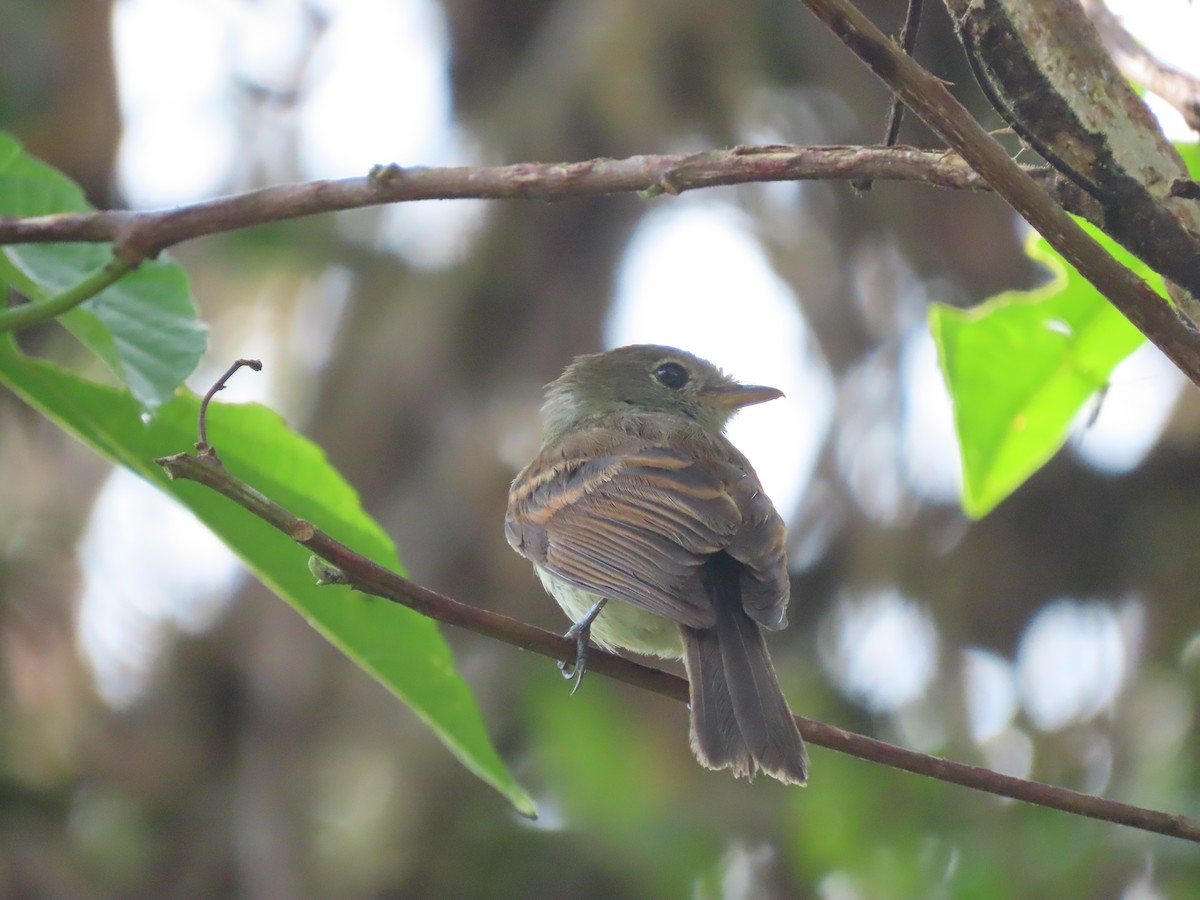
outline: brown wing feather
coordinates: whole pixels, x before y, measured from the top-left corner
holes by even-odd
[[[790,595],[790,584],[787,574],[785,525],[759,484],[757,477],[748,476],[731,489],[744,516],[743,525],[725,551],[744,566],[741,581],[742,605],[747,614],[762,626],[772,630],[784,628],[787,623],[787,607]]]
[[[693,628],[713,628],[715,617],[697,568],[711,555],[725,549],[744,566],[746,612],[766,627],[777,628],[783,624],[788,595],[781,523],[744,458],[723,438],[712,454],[711,437],[683,422],[673,427],[690,432],[686,435],[672,434],[654,422],[627,418],[618,427],[600,427],[574,433],[544,451],[513,483],[506,522],[507,538],[518,551],[560,577],[601,596],[628,602]]]

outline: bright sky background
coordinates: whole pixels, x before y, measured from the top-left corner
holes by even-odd
[[[470,137],[455,123],[447,66],[448,36],[440,5],[430,0],[321,0],[329,27],[318,38],[301,0],[119,0],[113,11],[123,133],[119,163],[120,188],[134,207],[168,206],[227,192],[240,154],[294,137],[299,151],[292,170],[266,173],[272,182],[363,174],[375,163],[470,164],[478,157]],[[791,289],[773,270],[749,218],[709,192],[656,202],[625,250],[604,343],[658,342],[678,345],[707,358],[743,380],[781,387],[787,398],[744,411],[730,435],[756,465],[768,491],[785,515],[798,507],[829,432],[835,403],[830,375]],[[206,628],[242,571],[236,561],[187,515],[133,477],[116,472],[99,496],[80,552],[87,580],[80,612],[80,646],[93,665],[102,694],[115,705],[135,700],[171,627]],[[1014,661],[971,649],[963,658],[971,730],[1000,764],[1016,770],[1029,761],[1028,740],[1010,726],[1019,702],[1037,727],[1052,729],[1099,711],[1114,698],[1136,643],[1135,600],[1120,608],[1065,597],[1036,616]],[[881,522],[893,522],[905,491],[947,506],[956,503],[959,473],[949,405],[926,328],[918,327],[904,338],[900,359],[901,421],[865,423],[838,455],[866,513]],[[844,597],[821,629],[822,658],[834,684],[875,712],[899,713],[919,700],[942,661],[935,623],[915,600],[888,591],[871,597]],[[1157,439],[1184,380],[1155,350],[1137,353],[1118,370],[1096,421],[1073,441],[1074,452],[1092,466],[1116,473],[1136,466]],[[467,257],[488,205],[458,201],[395,205],[372,240],[412,265],[437,269]],[[1114,0],[1112,4],[1138,36],[1166,61],[1200,75],[1200,5],[1181,0]],[[247,107],[237,82],[301,90],[296,109]],[[1173,137],[1190,138],[1177,114],[1151,99]],[[270,383],[259,380],[256,388],[233,386],[228,400]],[[869,359],[855,378],[875,378]],[[264,323],[262,341],[273,341],[271,323]]]

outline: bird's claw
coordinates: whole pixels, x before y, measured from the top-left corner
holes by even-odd
[[[574,660],[570,662],[559,660],[558,666],[564,678],[574,682],[571,692],[572,697],[579,688],[586,670],[586,660],[591,622],[586,620],[573,625],[563,636],[576,641],[576,655]]]
[[[586,659],[591,628],[593,623],[606,604],[607,599],[600,599],[595,603],[584,617],[569,628],[564,637],[575,640],[576,646],[576,656],[573,662],[559,661],[558,665],[563,677],[574,682],[571,692],[572,696],[578,689],[586,670]]]

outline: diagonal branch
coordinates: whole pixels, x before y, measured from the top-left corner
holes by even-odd
[[[228,472],[209,446],[197,455],[182,453],[156,460],[171,478],[190,479],[213,489],[280,530],[336,568],[336,573],[318,566],[319,584],[334,581],[403,605],[443,623],[455,625],[553,659],[573,661],[576,651],[574,640],[523,623],[503,615],[465,604],[408,580],[380,566],[338,542],[307,521],[298,518]],[[1015,777],[912,751],[811,719],[796,716],[802,735],[812,744],[924,776],[1058,810],[1200,843],[1200,820],[1149,809]],[[588,669],[682,702],[688,701],[688,683],[679,677],[594,648],[589,650]]]
[[[164,210],[138,211],[119,210],[65,213],[26,218],[0,217],[0,245],[70,241],[113,242],[119,257],[137,262],[185,240],[269,222],[396,202],[435,199],[527,199],[547,201],[615,193],[676,194],[699,188],[766,181],[860,179],[916,181],[958,190],[991,190],[987,183],[955,154],[898,147],[764,145],[672,155],[643,155],[620,159],[603,158],[569,163],[527,163],[488,167],[423,167],[377,166],[369,176],[275,186]],[[1087,197],[1045,167],[1027,170],[1071,209],[1086,215]]]

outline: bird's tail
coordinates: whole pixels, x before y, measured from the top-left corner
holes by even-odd
[[[684,659],[690,684],[692,749],[701,764],[712,769],[730,769],[734,776],[753,776],[758,769],[785,783],[806,784],[808,759],[804,743],[781,690],[760,627],[743,610],[736,562],[718,557],[706,565],[716,619],[713,629],[697,629],[681,626],[685,649]]]

